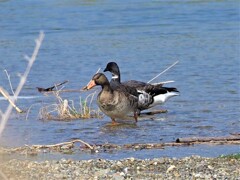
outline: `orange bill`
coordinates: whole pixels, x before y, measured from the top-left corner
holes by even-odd
[[[88,90],[94,87],[95,85],[96,87],[96,84],[94,80],[92,80],[87,84],[86,89]]]

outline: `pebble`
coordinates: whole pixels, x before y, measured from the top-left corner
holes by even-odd
[[[173,165],[172,165],[167,169],[166,173],[168,173],[172,171],[177,167]]]
[[[216,158],[207,158],[196,156],[189,157],[178,159],[174,158],[154,158],[154,160],[148,159],[143,160],[132,158],[117,160],[96,159],[75,161],[70,159],[50,160],[39,162],[28,160],[18,160],[14,159],[9,161],[0,162],[0,180],[5,178],[10,179],[28,180],[33,179],[100,179],[114,179],[118,180],[129,179],[240,179],[240,173],[239,169],[240,165],[240,159]]]

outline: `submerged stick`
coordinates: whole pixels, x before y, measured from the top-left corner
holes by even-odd
[[[23,111],[15,105],[15,103],[11,100],[10,96],[6,90],[2,87],[0,85],[0,92],[9,102],[16,110],[17,112],[22,113]]]

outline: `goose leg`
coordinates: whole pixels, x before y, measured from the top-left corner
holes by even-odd
[[[138,112],[134,112],[134,117],[136,124],[138,121]]]
[[[137,113],[137,115],[140,116],[141,112],[138,108]]]

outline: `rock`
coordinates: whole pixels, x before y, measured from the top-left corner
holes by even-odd
[[[124,177],[120,174],[122,173],[115,173],[112,175],[112,179],[115,180],[124,180]]]
[[[166,173],[168,173],[174,170],[175,168],[176,170],[176,166],[172,165],[167,169]]]

